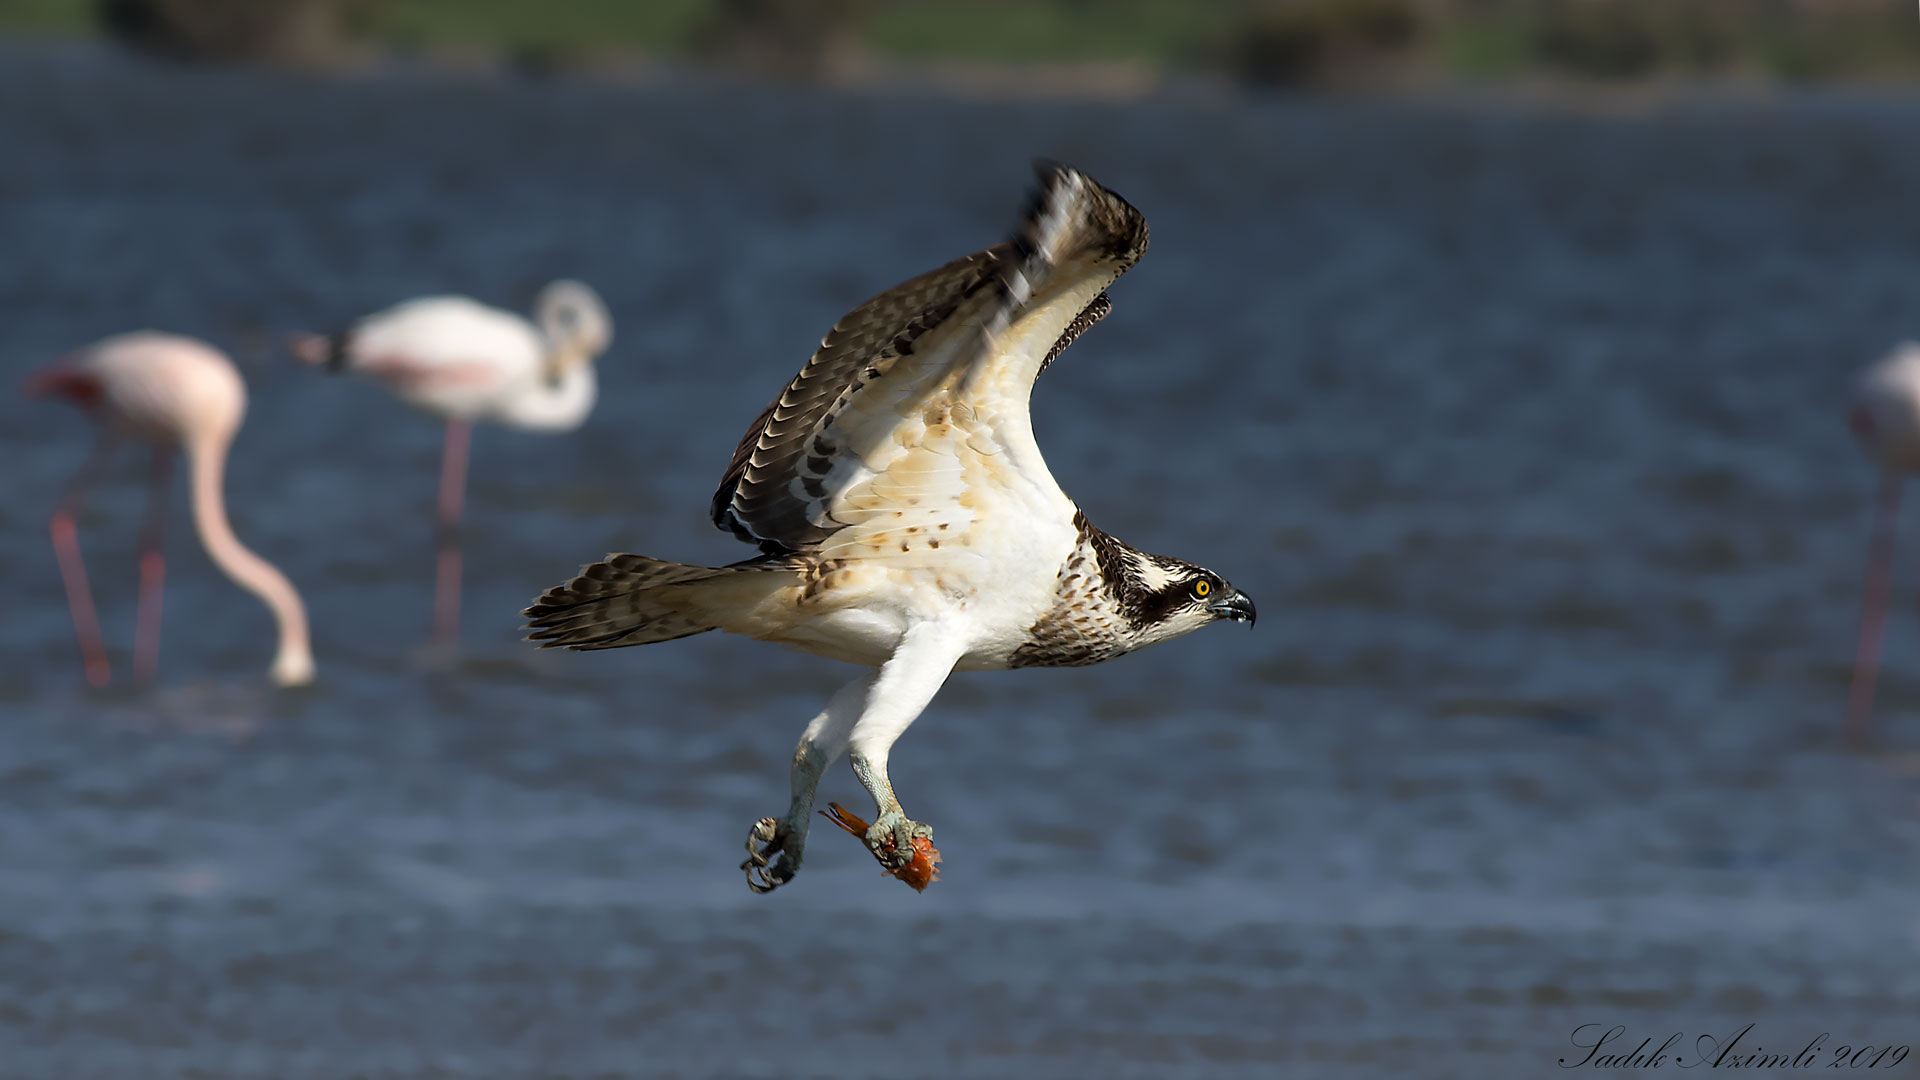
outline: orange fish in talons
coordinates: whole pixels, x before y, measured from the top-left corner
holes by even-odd
[[[897,868],[886,866],[886,858],[893,854],[895,846],[890,837],[881,851],[874,854],[882,863],[883,875],[894,876],[918,891],[924,891],[928,884],[939,879],[936,865],[940,860],[940,854],[928,838],[918,837],[913,841],[914,851],[911,859]],[[819,811],[823,816],[864,843],[869,823],[836,803],[830,802],[828,810]]]

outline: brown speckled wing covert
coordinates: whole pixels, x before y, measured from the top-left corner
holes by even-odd
[[[995,337],[1058,294],[1096,279],[1096,295],[1067,322],[1036,372],[1111,308],[1103,289],[1141,258],[1149,242],[1146,221],[1129,203],[1074,169],[1045,161],[1035,163],[1038,182],[1014,238],[905,282],[858,306],[830,330],[800,373],[751,425],[735,452],[711,505],[715,525],[770,552],[796,551],[819,542],[839,527],[825,512],[851,470],[835,466],[864,455],[885,432],[868,413],[883,403],[905,409],[955,371],[990,353]]]

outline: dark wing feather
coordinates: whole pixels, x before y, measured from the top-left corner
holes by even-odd
[[[813,475],[824,475],[826,461],[842,449],[822,436],[836,414],[863,385],[898,358],[912,353],[916,341],[995,280],[997,267],[1011,256],[1011,244],[1000,244],[965,257],[896,286],[864,302],[836,323],[798,375],[747,429],[711,502],[713,522],[744,540],[788,551],[818,537],[803,516],[804,507],[782,497],[803,457],[816,458]]]
[[[771,552],[792,551],[820,541],[838,528],[823,512],[834,496],[835,463],[849,453],[862,454],[868,447],[843,445],[835,436],[874,431],[870,423],[835,424],[844,411],[862,412],[861,391],[877,384],[892,395],[908,397],[928,391],[941,374],[990,353],[994,339],[1028,312],[1058,307],[1050,303],[1087,287],[1096,295],[1057,317],[1053,348],[1031,368],[1035,376],[1075,338],[1111,310],[1104,288],[1138,261],[1149,242],[1146,221],[1133,206],[1076,170],[1045,161],[1036,163],[1037,184],[1013,238],[901,284],[860,305],[836,324],[796,378],[756,419],[738,445],[711,505],[716,525]]]
[[[1104,290],[1098,295],[1071,321],[1041,362],[1040,373],[1044,371],[1062,352],[1087,330],[1107,316],[1112,311],[1112,301]]]

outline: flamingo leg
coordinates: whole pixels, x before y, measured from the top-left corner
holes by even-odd
[[[1882,477],[1876,500],[1862,605],[1862,616],[1858,647],[1845,724],[1845,741],[1850,747],[1863,748],[1869,741],[1869,724],[1888,600],[1889,584],[1898,512],[1903,481],[1897,474],[1886,472]]]
[[[133,672],[134,682],[148,686],[156,679],[161,620],[164,573],[164,536],[168,509],[173,453],[171,449],[155,447],[150,474],[151,493],[147,517],[141,532],[139,551],[139,587]]]
[[[472,426],[469,421],[449,420],[446,427],[439,494],[437,503],[438,549],[436,572],[434,644],[439,648],[451,651],[457,644],[462,557],[458,529],[463,507]]]
[[[76,519],[85,494],[110,456],[114,446],[112,435],[103,432],[51,517],[49,529],[82,656],[85,676],[90,685],[97,687],[105,686],[110,677],[110,667],[104,647],[77,537]]]

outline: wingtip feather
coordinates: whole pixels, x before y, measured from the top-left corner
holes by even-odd
[[[1033,161],[1035,183],[1012,241],[1017,257],[1017,274],[1026,280],[1014,286],[1018,298],[1021,284],[1030,287],[1055,266],[1083,253],[1117,260],[1122,271],[1136,263],[1146,250],[1149,233],[1144,217],[1126,200],[1079,169],[1055,160],[1039,157]]]

